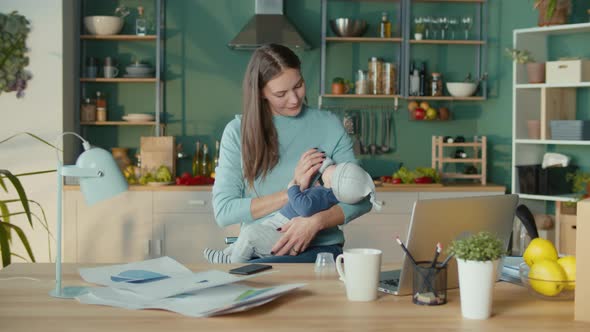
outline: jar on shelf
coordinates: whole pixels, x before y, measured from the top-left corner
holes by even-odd
[[[388,62],[383,63],[383,70],[382,89],[382,93],[386,95],[392,95],[396,94],[396,68],[394,63]]]
[[[102,122],[107,121],[107,105],[106,100],[103,94],[99,91],[97,91],[96,94],[96,121]]]
[[[356,74],[355,85],[355,94],[360,95],[368,94],[368,86],[367,71],[362,70],[358,70]]]
[[[430,88],[431,92],[431,96],[443,96],[443,84],[442,80],[441,75],[440,73],[433,72],[432,74]]]
[[[96,109],[96,105],[92,102],[90,98],[86,98],[82,104],[81,107],[80,121],[83,122],[92,122],[96,121],[97,114]]]
[[[378,95],[383,93],[382,89],[383,63],[382,59],[375,57],[370,57],[368,64],[368,79],[369,83],[368,84],[369,94]]]

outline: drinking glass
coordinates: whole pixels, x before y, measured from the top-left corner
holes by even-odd
[[[473,20],[471,17],[467,16],[463,17],[462,16],[461,22],[463,26],[463,28],[465,32],[465,40],[468,40],[469,38],[469,32],[473,24]]]
[[[449,26],[449,29],[451,33],[451,35],[450,39],[454,40],[455,38],[456,40],[456,36],[455,32],[457,31],[458,25],[458,19],[455,17],[450,17],[448,22]]]
[[[438,37],[438,33],[441,28],[441,18],[439,17],[434,17],[432,18],[433,34],[433,39],[439,39]]]
[[[426,28],[425,33],[425,39],[431,39],[432,37],[432,17],[428,16],[422,18],[423,23],[424,23]]]
[[[447,39],[447,35],[446,33],[449,27],[449,19],[446,17],[440,17],[439,20],[441,31],[441,38],[442,40]]]

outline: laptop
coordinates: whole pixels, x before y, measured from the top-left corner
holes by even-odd
[[[419,200],[414,203],[408,235],[404,242],[409,251],[416,261],[432,261],[437,243],[442,243],[443,251],[438,258],[438,262],[442,262],[446,257],[446,249],[453,240],[482,231],[486,231],[496,235],[504,241],[504,246],[508,248],[516,208],[518,201],[518,195],[495,195],[477,197]],[[381,271],[379,286],[380,291],[396,295],[408,295],[412,293],[413,271],[412,263],[404,253],[401,270]],[[451,259],[448,264],[447,277],[447,288],[458,288],[458,277],[456,259]]]

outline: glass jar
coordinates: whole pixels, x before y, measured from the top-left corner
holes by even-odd
[[[358,70],[356,74],[355,85],[355,94],[360,95],[368,94],[368,87],[367,72],[363,70]]]
[[[91,102],[90,98],[86,98],[81,106],[81,110],[80,119],[81,122],[92,122],[96,121],[97,114],[96,110],[96,106],[95,104]]]
[[[388,95],[392,95],[396,94],[396,68],[394,63],[388,62],[383,63],[383,69],[382,90],[383,94]]]
[[[383,94],[382,87],[382,72],[383,62],[380,58],[374,57],[370,57],[368,64],[368,77],[369,81],[368,85],[369,93],[374,95]]]
[[[430,87],[431,89],[431,96],[443,96],[443,84],[442,80],[441,75],[440,73],[433,72],[432,74]]]

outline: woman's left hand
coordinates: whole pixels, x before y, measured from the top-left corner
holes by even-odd
[[[289,221],[289,222],[282,226],[280,231],[283,235],[271,249],[275,256],[281,256],[288,255],[295,256],[307,249],[309,245],[320,229],[313,218],[295,217]]]

